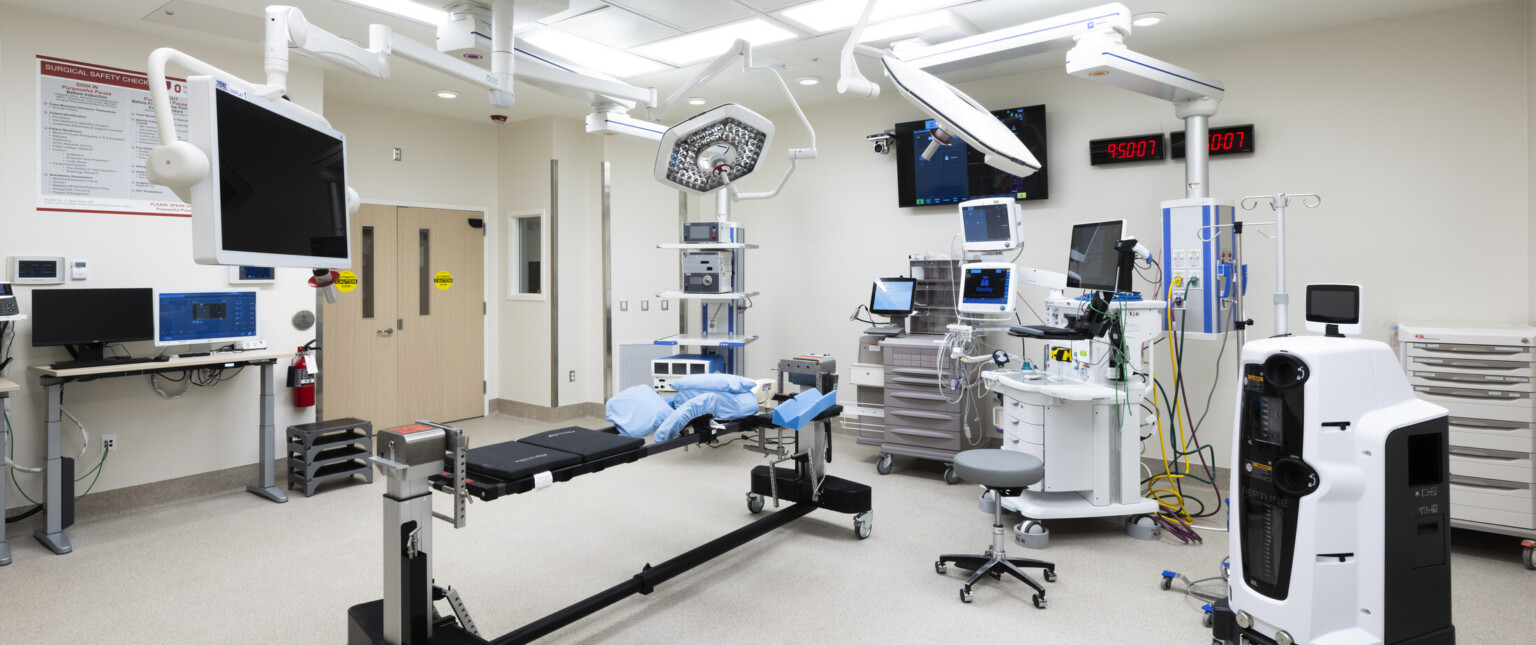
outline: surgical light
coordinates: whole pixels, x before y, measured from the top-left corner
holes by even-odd
[[[771,121],[747,108],[733,103],[727,103],[688,119],[668,129],[661,138],[654,170],[655,177],[660,181],[695,195],[705,195],[743,177],[752,172],[771,143],[774,127]]]
[[[797,37],[795,33],[762,18],[748,20],[682,35],[629,49],[632,53],[676,66],[684,66],[718,56],[729,49],[737,40],[744,40],[756,47],[791,40]]]
[[[892,55],[885,55],[881,60],[889,76],[902,94],[936,121],[937,125],[931,132],[932,140],[922,156],[928,160],[940,146],[949,145],[957,136],[970,146],[983,153],[985,164],[1019,177],[1029,176],[1041,168],[1041,164],[1010,129],[1004,125],[984,107],[948,83]]]

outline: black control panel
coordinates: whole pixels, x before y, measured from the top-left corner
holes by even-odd
[[[1277,600],[1288,598],[1301,498],[1317,490],[1320,483],[1316,471],[1302,459],[1305,435],[1304,386],[1311,373],[1306,363],[1293,355],[1281,353],[1270,356],[1263,364],[1247,364],[1244,371],[1239,453],[1240,459],[1240,498],[1237,502],[1243,537],[1242,544],[1243,577],[1248,586],[1257,592]]]

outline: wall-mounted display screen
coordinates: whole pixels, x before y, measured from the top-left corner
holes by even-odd
[[[1089,142],[1091,165],[1099,165],[1164,159],[1166,146],[1162,132],[1156,134],[1093,140]]]
[[[1048,199],[1048,167],[1046,153],[1046,122],[1044,105],[1031,106],[993,111],[993,115],[1011,130],[1043,166],[1040,170],[1027,177],[1018,177],[986,165],[982,154],[968,147],[958,135],[950,145],[941,147],[928,161],[921,158],[932,138],[930,132],[938,124],[933,120],[922,120],[896,124],[895,133],[898,176],[899,207],[955,204],[983,197],[1010,197],[1022,201]]]
[[[1209,129],[1208,151],[1211,156],[1254,152],[1254,124],[1243,125]],[[1171,133],[1170,143],[1173,159],[1185,158],[1185,131]]]

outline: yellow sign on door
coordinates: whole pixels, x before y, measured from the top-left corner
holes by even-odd
[[[433,282],[437,289],[442,290],[447,290],[451,288],[454,280],[452,274],[448,271],[444,270],[436,273]]]
[[[350,292],[356,289],[359,283],[359,278],[353,271],[344,270],[339,272],[339,276],[335,284],[336,288],[340,291],[344,293]]]

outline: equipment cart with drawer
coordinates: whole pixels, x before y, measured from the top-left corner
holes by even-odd
[[[918,334],[897,338],[889,338],[880,342],[883,359],[883,426],[879,444],[880,454],[876,464],[877,472],[883,475],[892,471],[893,454],[942,461],[949,465],[958,452],[975,448],[985,443],[994,430],[983,426],[983,419],[990,419],[990,414],[983,414],[988,400],[974,389],[964,392],[940,384],[939,353],[943,335]],[[946,375],[958,375],[960,366],[946,357],[943,370]],[[951,466],[944,473],[946,483],[959,483]]]
[[[1536,569],[1533,554],[1536,550],[1536,407],[1532,400],[1536,378],[1536,356],[1532,341],[1536,339],[1536,327],[1521,325],[1469,325],[1405,323],[1399,325],[1400,359],[1417,396],[1450,410],[1451,526],[1523,538],[1523,560],[1528,569]]]

